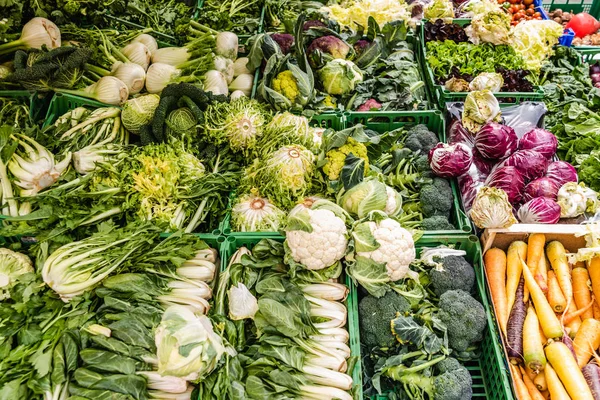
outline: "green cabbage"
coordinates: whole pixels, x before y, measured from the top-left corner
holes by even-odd
[[[363,80],[363,75],[361,70],[351,61],[342,59],[335,59],[330,61],[321,69],[318,72],[324,91],[329,94],[334,95],[341,95],[346,94],[354,90],[357,84],[361,83]]]
[[[168,137],[175,138],[187,138],[194,137],[196,133],[197,120],[190,109],[186,107],[176,109],[170,112],[165,122],[167,126],[166,132]]]
[[[9,290],[15,283],[19,276],[28,273],[34,272],[33,265],[30,259],[25,255],[6,248],[0,248],[0,300],[9,297]]]
[[[160,96],[156,94],[147,94],[128,100],[124,105],[121,114],[121,120],[125,128],[130,132],[135,134],[139,134],[142,127],[152,121],[155,111],[160,101]]]
[[[376,210],[383,211],[392,216],[398,215],[402,210],[402,203],[400,194],[390,187],[387,187],[384,183],[380,182],[375,178],[368,178],[346,191],[342,191],[338,197],[338,204],[346,211],[354,217],[363,218],[372,211]]]

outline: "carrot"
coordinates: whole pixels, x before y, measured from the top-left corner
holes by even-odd
[[[548,364],[544,371],[544,375],[545,375],[549,393],[550,393],[550,399],[553,400],[571,400],[571,399],[559,378],[553,368]]]
[[[533,400],[524,382],[523,377],[527,374],[522,374],[519,368],[513,364],[509,364],[510,366],[514,384],[515,391],[517,396],[516,396],[518,400]]]
[[[549,260],[555,273],[564,297],[569,301],[573,298],[573,290],[569,265],[567,260],[565,248],[559,241],[553,241],[548,244],[546,249]]]
[[[600,302],[600,256],[595,256],[592,260],[588,262],[588,271],[590,278],[592,286],[592,290],[596,299]]]
[[[538,273],[538,266],[545,254],[544,252],[544,248],[546,240],[545,235],[541,233],[534,233],[529,236],[528,243],[527,254],[527,258],[526,262],[536,281],[544,293],[548,292],[547,291],[547,286],[544,280],[542,275]]]
[[[548,389],[546,379],[544,372],[541,372],[535,377],[533,381],[536,386],[539,390],[543,392],[547,390]]]
[[[535,311],[533,307],[529,307],[527,313],[523,330],[523,358],[526,366],[532,370],[535,374],[539,374],[544,369],[546,362],[542,340],[539,334],[539,322]]]
[[[575,311],[566,313],[563,318],[563,323],[565,324],[569,324],[576,319],[580,319],[580,318],[586,311],[590,310],[592,306],[594,303],[594,299],[590,299],[589,303],[582,308]],[[575,309],[575,307],[572,308]]]
[[[590,388],[595,400],[600,400],[600,367],[594,363],[590,363],[582,368],[582,372],[587,383]]]
[[[595,300],[592,306],[593,314],[593,318],[595,319],[599,319],[600,321],[600,307],[598,304],[597,300]]]
[[[560,313],[564,311],[566,307],[566,300],[561,290],[556,277],[554,271],[550,270],[548,273],[548,290],[547,295],[548,301],[554,311]]]
[[[543,395],[546,400],[551,400],[550,397],[550,395],[548,391],[546,389],[545,391],[541,391],[542,396]],[[544,376],[543,373],[542,375]]]
[[[586,365],[592,356],[592,354],[600,345],[600,321],[590,318],[583,321],[573,342],[577,361],[580,368]]]
[[[523,368],[521,366],[520,370],[521,369],[523,381],[532,399],[533,400],[545,400],[544,398],[531,379],[525,372]]]
[[[507,310],[512,310],[515,299],[515,294],[519,285],[522,273],[521,274],[522,267],[520,259],[525,259],[527,252],[527,244],[522,241],[513,241],[508,249],[507,256],[507,281],[506,285],[507,301]]]
[[[496,248],[492,248],[486,252],[484,259],[484,263],[494,306],[501,330],[506,336],[506,327],[509,313],[507,308],[506,287],[506,255],[503,250]]]
[[[579,400],[594,400],[591,392],[581,371],[567,346],[561,342],[554,342],[545,347],[546,356],[550,364],[562,382],[568,394],[573,398]]]
[[[547,286],[548,279],[547,275],[549,262],[547,264],[547,259],[544,252],[539,262],[534,276],[536,280],[544,292],[546,293],[548,289],[548,284]]]
[[[524,279],[521,277],[516,293],[516,300],[510,313],[507,325],[506,342],[507,353],[511,363],[516,364],[521,362],[523,355],[523,329],[526,316],[526,305],[523,300],[524,286]]]
[[[537,315],[545,335],[549,339],[560,338],[563,334],[562,326],[548,302],[545,296],[535,281],[531,272],[523,260],[521,260],[524,279],[525,277],[525,282],[530,291]]]
[[[590,303],[591,299],[591,294],[588,285],[589,276],[588,272],[586,268],[577,267],[572,270],[573,294],[575,303],[578,309],[582,309],[586,307],[586,305]],[[584,320],[589,318],[593,318],[593,310],[590,306],[581,316],[581,319]]]

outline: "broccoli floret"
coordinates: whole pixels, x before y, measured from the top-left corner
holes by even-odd
[[[433,178],[432,184],[423,185],[420,194],[420,201],[423,214],[425,218],[437,215],[443,215],[448,217],[453,203],[453,194],[449,183],[445,178]]]
[[[450,290],[461,290],[467,292],[471,292],[475,281],[475,275],[473,267],[461,256],[447,256],[442,259],[443,270],[433,269],[430,272],[431,285],[432,285],[434,293],[439,296]]]
[[[434,391],[434,400],[467,400],[472,398],[472,379],[467,369],[463,366],[454,358],[448,358],[436,364],[436,366],[441,375],[436,376],[433,383]]]
[[[440,296],[438,317],[447,327],[449,346],[456,351],[462,352],[483,338],[483,332],[486,326],[486,315],[484,307],[467,292],[460,290],[450,290]]]
[[[377,347],[387,347],[391,346],[396,342],[391,330],[391,320],[395,318],[397,313],[403,313],[410,310],[410,304],[403,296],[393,291],[391,291],[379,299],[370,295],[363,298],[359,303],[359,314],[361,342],[370,349]]]
[[[434,216],[426,218],[421,221],[421,228],[426,231],[439,230],[455,230],[455,228],[448,220],[447,216],[438,215],[434,215]]]
[[[414,162],[415,167],[422,177],[429,178],[433,178],[434,174],[432,170],[431,169],[429,161],[427,155],[419,155]]]
[[[421,153],[428,154],[431,149],[439,142],[439,140],[436,134],[428,130],[425,125],[417,125],[409,130],[408,135],[405,141],[405,146],[415,152],[420,151]]]

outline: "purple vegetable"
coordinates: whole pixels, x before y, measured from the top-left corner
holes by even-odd
[[[480,188],[484,186],[483,182],[475,178],[469,173],[459,176],[458,178],[458,182],[462,197],[464,207],[468,211],[470,210],[478,192]]]
[[[457,143],[450,145],[442,143],[438,143],[435,147],[430,150],[429,155],[429,161],[432,171],[438,176],[448,178],[457,177],[467,172],[471,166],[472,162],[472,154],[470,149],[465,145],[461,143]]]
[[[535,223],[554,224],[558,222],[560,218],[561,210],[560,206],[552,199],[545,197],[539,197],[531,200],[521,206],[518,211],[517,215],[519,220],[524,223],[535,224]]]
[[[295,40],[293,35],[285,33],[274,33],[269,36],[279,45],[279,46],[283,54],[286,54],[290,53],[294,44]]]
[[[496,160],[502,159],[507,157],[517,150],[518,142],[518,138],[515,132],[511,127],[494,122],[489,122],[481,128],[475,137],[475,146],[482,156],[487,159]]]
[[[353,46],[354,49],[358,58],[365,50],[371,46],[372,42],[362,39],[356,42]]]
[[[582,368],[582,372],[587,383],[592,393],[594,400],[600,400],[600,367],[594,363],[590,363]]]
[[[557,138],[549,131],[539,128],[534,128],[523,136],[519,141],[518,146],[519,150],[533,150],[543,155],[548,159],[552,158],[556,153],[558,142]]]
[[[593,83],[595,83],[600,82],[600,73],[593,73],[595,74],[591,74],[590,77],[591,78]]]
[[[510,362],[515,365],[522,362],[523,348],[523,330],[526,314],[526,305],[524,301],[524,280],[522,276],[515,294],[515,301],[510,312],[507,324],[506,340],[507,344],[507,351]]]
[[[358,107],[357,111],[374,111],[378,110],[382,108],[382,104],[380,103],[376,100],[372,98],[370,99],[369,99],[364,103],[360,106]]]
[[[319,20],[308,20],[310,21],[306,21],[303,26],[303,31],[306,31],[314,27],[326,27],[325,23]]]
[[[518,169],[512,166],[505,166],[497,165],[486,179],[486,186],[495,187],[504,190],[507,194],[510,203],[514,205],[520,202],[522,197],[522,193],[525,186],[524,178]]]
[[[448,143],[452,144],[455,143],[462,143],[467,145],[471,147],[474,146],[474,138],[472,134],[464,128],[463,124],[459,119],[455,119],[451,124],[448,130]]]
[[[530,181],[545,175],[549,161],[541,154],[532,150],[518,150],[503,161],[501,165],[506,166],[514,166],[520,171],[526,181]]]
[[[535,179],[526,185],[524,190],[523,197],[526,202],[534,198],[541,197],[546,197],[551,199],[556,200],[558,191],[560,187],[553,179],[546,177],[543,177]]]
[[[324,36],[314,39],[307,48],[306,54],[311,65],[314,68],[320,67],[322,63],[328,60],[322,60],[322,56],[326,55],[334,59],[346,59],[346,58],[351,48],[342,40],[335,36],[330,35],[328,36]]]
[[[493,161],[488,160],[482,157],[480,153],[474,147],[473,152],[473,163],[476,167],[479,173],[484,176],[488,176],[492,170],[494,166]]]
[[[578,178],[576,169],[572,165],[565,161],[556,161],[551,163],[547,166],[546,176],[552,179],[557,182],[558,186],[561,187],[566,183],[571,182],[578,182]]]
[[[600,64],[596,63],[592,65],[591,64],[589,71],[590,69],[590,74],[593,74],[600,73]]]
[[[565,344],[569,349],[573,355],[574,358],[577,362],[577,356],[574,347],[573,341],[568,334],[563,328],[563,336],[561,340],[563,344]]]

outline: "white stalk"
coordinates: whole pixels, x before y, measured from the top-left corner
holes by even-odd
[[[180,74],[180,70],[173,66],[165,63],[153,63],[147,70],[145,83],[146,89],[149,93],[159,93],[174,79]]]

